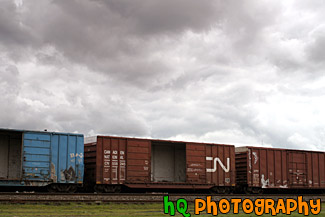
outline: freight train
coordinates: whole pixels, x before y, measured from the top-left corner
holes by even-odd
[[[60,133],[41,131],[36,131],[0,129],[0,187],[46,187],[49,191],[64,192],[74,192],[78,189],[93,189],[97,192],[119,192],[126,189],[143,189],[155,191],[186,190],[207,190],[217,193],[228,193],[236,191],[250,193],[261,193],[266,189],[281,190],[285,189],[325,191],[325,153],[321,152],[257,147],[236,147],[232,145],[175,141],[104,136],[97,136],[84,139],[83,134]]]

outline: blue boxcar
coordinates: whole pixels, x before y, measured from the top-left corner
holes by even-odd
[[[50,190],[59,191],[75,191],[77,186],[83,184],[84,168],[84,138],[82,134],[55,133],[56,132],[36,131],[18,130],[0,129],[0,186],[48,186]]]

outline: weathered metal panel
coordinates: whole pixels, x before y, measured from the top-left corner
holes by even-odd
[[[96,136],[96,141],[88,143],[85,143],[84,148],[84,157],[85,175],[85,181],[90,185],[94,183],[96,183],[97,173],[96,165],[97,149],[97,138]],[[87,140],[86,138],[85,142]]]
[[[217,186],[235,186],[235,157],[234,146],[228,145],[209,144],[193,143],[187,143],[187,149],[186,147],[187,157],[186,155],[187,163],[187,182],[191,183],[206,184],[211,184]]]
[[[0,129],[0,143],[2,142],[1,137],[6,136],[7,151],[5,155],[8,156],[7,161],[7,173],[0,185],[25,186],[29,185],[38,186],[44,186],[53,183],[83,183],[83,135],[79,134],[74,134],[58,133],[38,131],[15,130],[5,129]],[[4,149],[4,145],[0,145],[0,149]],[[0,171],[2,168],[0,165]]]
[[[287,160],[289,180],[290,187],[297,188],[303,187],[307,187],[307,161],[306,152],[288,151],[287,154],[288,157]],[[313,161],[314,171],[315,171],[314,176],[318,177],[318,160],[316,157],[315,161],[317,162]]]
[[[23,172],[23,180],[36,181],[49,181],[50,168],[47,166],[50,161],[50,157],[51,137],[48,133],[42,134],[44,133],[26,132],[23,135],[23,144],[24,142],[23,151],[23,166],[22,164]]]
[[[276,188],[282,188],[287,187],[286,157],[286,153],[279,149],[268,149],[256,147],[248,147],[245,151],[247,158],[247,165],[248,163],[247,172],[247,181],[240,184],[247,184],[248,187]]]
[[[68,145],[68,140],[67,136],[63,135],[61,137],[60,135],[58,139],[59,141],[59,150],[58,155],[59,153],[58,159],[57,172],[58,178],[58,182],[61,183],[61,182],[63,183],[66,181],[64,172],[67,167],[68,155],[67,151]]]
[[[83,174],[84,174],[83,170],[84,166],[83,165],[84,151],[83,136],[79,135],[71,134],[55,134],[55,133],[51,135],[51,165],[50,167],[51,171],[50,176],[51,180],[55,183],[83,183]]]
[[[150,182],[151,180],[151,142],[150,140],[138,139],[127,139],[127,144],[126,153],[127,159],[126,164],[127,162],[126,171],[127,181],[130,182],[139,182],[141,183],[146,182]]]
[[[23,157],[24,160],[23,165],[23,180],[42,181],[52,183],[82,183],[83,179],[83,136],[75,134],[63,134],[44,132],[26,132],[23,134],[24,140],[24,144],[23,148],[24,152]]]
[[[86,169],[87,171],[97,178],[95,180],[91,177],[89,177],[91,181],[89,182],[95,182],[98,184],[121,184],[125,182],[126,176],[126,139],[115,138],[102,136],[98,136],[95,142],[90,143],[85,145]]]
[[[205,183],[206,169],[206,149],[205,145],[201,144],[193,143],[187,143],[186,146],[186,152],[187,178],[187,182],[189,183],[198,184]]]
[[[241,180],[240,184],[250,187],[273,188],[324,188],[325,184],[324,176],[325,152],[317,152],[297,150],[279,149],[256,147],[248,147],[240,148],[236,148],[236,158],[237,180]],[[246,158],[247,162],[247,170],[246,177],[239,172],[245,167],[240,162],[239,158]]]
[[[226,145],[212,145],[213,148],[214,146],[215,151],[213,154],[214,159],[218,158],[220,160],[213,160],[218,163],[219,167],[217,168],[218,172],[218,179],[217,177],[218,182],[214,181],[213,182],[217,184],[215,185],[222,186],[234,186],[235,184],[235,155],[234,146]]]
[[[49,166],[51,172],[50,173],[50,179],[53,183],[57,183],[58,181],[58,177],[60,180],[60,176],[58,168],[59,160],[59,136],[54,136],[52,137],[52,141],[51,150],[52,148],[51,154],[52,162],[49,162],[50,165]]]
[[[82,135],[79,135],[75,137],[77,137],[76,157],[75,155],[76,161],[76,171],[77,177],[76,182],[80,184],[83,183],[84,179],[84,136]],[[78,153],[79,156],[77,156]]]
[[[320,183],[320,187],[325,189],[325,153],[321,154],[319,154],[319,175]]]

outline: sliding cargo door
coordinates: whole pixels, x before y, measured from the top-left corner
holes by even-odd
[[[150,182],[151,160],[150,162],[151,154],[151,144],[150,140],[131,139],[127,139],[127,178],[128,182],[137,182],[139,183]]]
[[[288,169],[289,185],[292,187],[297,187],[299,188],[307,186],[307,157],[306,153],[295,151],[289,151],[287,154]]]
[[[27,132],[23,134],[23,140],[24,144],[23,151],[24,155],[23,160],[23,179],[30,181],[48,181],[50,174],[50,147],[51,135],[46,133]]]
[[[51,139],[51,162],[50,160],[51,165],[50,180],[56,183],[75,183],[77,182],[82,183],[83,179],[83,169],[84,171],[83,162],[84,153],[83,140],[83,136],[78,135],[64,134],[59,134],[53,133]]]
[[[186,174],[187,180],[185,180],[189,183],[196,184],[205,184],[206,182],[206,167],[207,169],[206,160],[206,146],[205,144],[193,143],[187,143],[186,146],[186,169],[187,167]]]

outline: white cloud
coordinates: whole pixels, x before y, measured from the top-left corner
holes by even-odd
[[[243,145],[264,145],[276,147],[324,149],[325,136],[325,103],[324,50],[325,33],[323,24],[325,5],[320,3],[300,1],[252,1],[248,2],[228,1],[165,1],[157,3],[143,0],[129,1],[43,1],[36,5],[28,1],[16,1],[2,0],[0,4],[0,101],[0,119],[3,127],[57,130],[83,133],[87,135],[100,134],[179,139]]]

